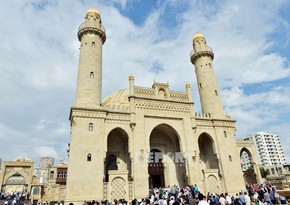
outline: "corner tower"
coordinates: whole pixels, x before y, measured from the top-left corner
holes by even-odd
[[[211,48],[207,46],[205,38],[202,34],[196,33],[193,38],[193,49],[190,54],[192,64],[194,64],[200,97],[202,112],[206,114],[211,114],[212,116],[221,117],[224,115],[223,107],[217,83],[213,65],[214,54]]]
[[[99,12],[96,8],[92,8],[87,11],[85,18],[85,22],[80,25],[78,31],[78,38],[81,44],[80,47],[80,53],[79,62],[77,83],[76,94],[76,101],[75,106],[77,107],[94,108],[99,107],[101,103],[102,79],[102,46],[105,42],[106,38],[105,30],[101,23],[101,17]]]

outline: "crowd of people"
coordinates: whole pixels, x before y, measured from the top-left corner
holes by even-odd
[[[196,184],[192,186],[180,187],[175,185],[166,187],[153,188],[149,190],[149,194],[147,198],[139,199],[135,199],[129,202],[123,199],[115,200],[111,202],[106,200],[102,201],[86,201],[81,205],[125,205],[129,204],[134,205],[250,205],[254,203],[256,205],[266,205],[287,204],[286,199],[278,194],[276,190],[276,187],[269,184],[247,184],[244,191],[242,190],[234,195],[231,195],[227,193],[208,193],[205,195],[200,192],[199,188]],[[1,199],[12,198],[11,204],[5,201],[4,205],[20,205],[19,201],[25,199],[26,195],[22,195],[24,193],[14,192],[8,195],[1,193]],[[55,205],[63,205],[59,203]],[[47,201],[45,205],[48,205]],[[73,205],[71,202],[69,205]]]
[[[0,192],[0,197],[2,200],[5,199],[15,199],[20,200],[22,201],[26,199],[27,195],[25,192],[17,192],[15,191],[10,193]]]
[[[253,203],[257,205],[266,205],[287,204],[285,197],[279,195],[276,190],[276,187],[269,184],[247,184],[244,191],[242,190],[234,195],[231,195],[227,193],[208,193],[205,195],[200,192],[197,185],[192,186],[180,187],[175,185],[171,187],[169,186],[165,188],[154,188],[150,190],[148,199],[136,200],[132,200],[132,205],[148,205],[146,204],[155,205],[218,205],[249,205]]]
[[[234,195],[231,195],[227,193],[208,193],[205,195],[201,192],[196,184],[193,186],[180,187],[175,185],[166,187],[155,188],[149,189],[149,194],[147,198],[139,199],[133,199],[130,203],[123,199],[118,200],[114,200],[113,202],[104,201],[98,202],[99,201],[86,202],[82,205],[125,205],[129,204],[134,205],[248,205],[252,204],[259,205],[266,205],[287,204],[286,199],[278,194],[276,190],[276,187],[269,184],[256,184],[246,185],[245,190],[242,190]]]

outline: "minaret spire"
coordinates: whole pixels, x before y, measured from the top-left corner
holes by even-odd
[[[194,64],[200,97],[202,110],[203,113],[210,114],[213,116],[221,117],[225,115],[224,114],[223,107],[217,83],[213,65],[214,54],[211,48],[207,46],[205,37],[200,33],[196,33],[193,38],[193,50],[190,55],[192,64]]]
[[[80,52],[78,73],[77,86],[76,97],[76,101],[75,106],[78,107],[93,108],[100,107],[101,103],[102,79],[102,46],[105,42],[106,38],[105,30],[101,23],[101,18],[100,14],[98,10],[94,8],[90,8],[87,12],[85,18],[85,22],[80,25],[78,31],[78,38],[81,44],[80,47]]]

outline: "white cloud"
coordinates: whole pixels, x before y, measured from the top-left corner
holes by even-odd
[[[52,157],[60,159],[59,158],[59,157],[57,153],[54,149],[53,147],[49,146],[42,146],[38,147],[34,147],[33,150],[37,155],[37,156],[41,157],[45,157],[49,156]]]

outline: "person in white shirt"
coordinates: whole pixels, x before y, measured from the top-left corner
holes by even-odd
[[[247,195],[247,192],[244,192],[245,200],[245,204],[247,205],[251,205],[251,201],[249,195]]]
[[[230,196],[229,197],[228,193],[225,193],[226,198],[225,198],[227,202],[228,205],[232,204],[232,200]]]
[[[206,200],[206,196],[202,195],[204,194],[199,193],[198,195],[198,199],[199,199],[198,205],[209,205],[209,204]]]
[[[171,196],[170,198],[169,205],[172,205],[175,201],[175,197]]]
[[[223,192],[220,196],[219,201],[220,205],[226,205],[226,198],[225,200]]]
[[[159,200],[159,205],[167,205],[167,202],[164,196],[163,198]]]

